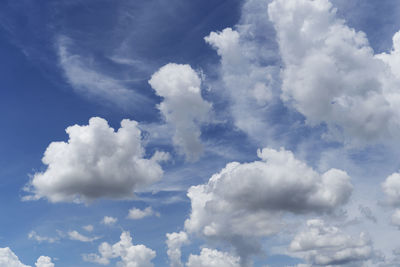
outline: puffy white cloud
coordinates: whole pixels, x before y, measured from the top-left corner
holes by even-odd
[[[43,242],[53,243],[59,240],[59,238],[58,237],[54,237],[40,236],[40,235],[35,232],[37,231],[32,231],[28,234],[28,238],[31,239],[35,240],[40,243]]]
[[[257,153],[261,160],[249,163],[242,163],[234,162],[227,164],[225,168],[211,177],[208,183],[191,187],[188,191],[192,209],[190,216],[185,223],[185,229],[189,232],[199,233],[209,238],[220,239],[230,242],[235,246],[244,261],[247,253],[256,250],[257,242],[251,239],[276,233],[280,230],[283,223],[280,216],[285,212],[296,214],[315,212],[330,212],[347,202],[352,192],[352,187],[349,176],[343,171],[336,169],[331,169],[324,173],[320,174],[296,158],[290,151],[265,148]]]
[[[307,221],[307,230],[299,233],[295,236],[289,247],[290,251],[297,252],[305,257],[305,258],[312,266],[319,265],[343,265],[351,263],[358,262],[370,259],[374,253],[371,243],[368,237],[362,232],[358,238],[346,234],[336,227],[332,226],[326,226],[324,221],[317,219]]]
[[[398,227],[400,227],[400,209],[396,209],[392,216],[391,220],[392,224]]]
[[[364,33],[348,27],[343,20],[336,17],[336,11],[328,0],[275,0],[269,4],[268,14],[276,29],[280,51],[284,65],[282,76],[282,99],[294,107],[306,117],[309,124],[313,125],[326,122],[330,131],[328,136],[352,145],[357,145],[397,138],[400,128],[399,112],[397,108],[400,100],[398,90],[400,83],[395,76],[398,59],[398,34],[394,39],[395,43],[392,54],[375,55]]]
[[[400,207],[400,173],[393,173],[392,175],[388,176],[382,185],[382,187],[384,194],[385,194],[390,205],[398,207]]]
[[[91,242],[99,239],[101,237],[88,237],[84,235],[81,234],[75,230],[73,231],[68,232],[68,235],[71,240],[75,240],[83,242]]]
[[[137,208],[133,208],[129,210],[128,217],[130,219],[136,220],[155,215],[158,216],[160,216],[160,214],[152,209],[152,207],[146,207],[145,209],[141,210]]]
[[[183,65],[170,63],[160,68],[156,73],[152,75],[149,83],[159,96],[163,97],[163,101],[158,106],[167,123],[171,125],[176,129],[173,138],[173,142],[185,155],[188,160],[193,161],[198,159],[203,150],[200,138],[201,133],[200,129],[200,125],[208,121],[211,108],[211,104],[203,99],[201,93],[201,80],[198,74],[188,65]]]
[[[19,259],[12,251],[9,247],[4,247],[6,248],[0,248],[0,266],[15,267],[30,267],[30,266],[22,264],[19,260]]]
[[[57,42],[58,48],[59,63],[69,84],[73,87],[76,92],[85,96],[91,98],[105,102],[110,102],[117,105],[118,108],[129,109],[143,103],[150,104],[149,99],[138,93],[133,90],[128,89],[122,82],[106,74],[96,67],[92,59],[79,54],[74,54],[69,51],[73,49],[73,44],[72,40],[64,36],[59,37]]]
[[[91,254],[83,255],[83,259],[89,262],[93,262],[101,264],[106,265],[110,263],[110,259],[117,258],[122,259],[117,264],[118,266],[125,267],[152,267],[154,266],[151,262],[154,257],[156,256],[156,252],[150,249],[143,245],[132,245],[132,239],[129,232],[125,231],[120,235],[120,241],[112,245],[106,242],[102,243],[98,249],[100,254]]]
[[[46,198],[52,202],[70,201],[79,202],[87,202],[99,198],[127,199],[133,197],[134,191],[161,179],[163,172],[156,159],[144,159],[145,152],[141,142],[141,133],[137,122],[125,119],[121,123],[121,128],[115,132],[103,118],[94,117],[89,120],[89,125],[83,126],[76,125],[68,127],[66,131],[69,136],[68,142],[52,142],[45,151],[42,161],[47,167],[46,171],[35,173],[27,189],[34,195],[24,197],[24,200]]]
[[[111,225],[115,224],[118,220],[119,219],[110,216],[106,216],[102,219],[101,223],[107,225]]]
[[[55,265],[52,261],[50,257],[44,256],[40,256],[37,260],[36,264],[35,262],[36,267],[54,267]]]
[[[200,255],[190,255],[187,263],[187,267],[237,267],[241,266],[240,263],[239,258],[233,256],[228,253],[210,249],[204,247],[201,251]]]
[[[167,239],[166,243],[168,248],[167,250],[167,254],[170,262],[170,266],[173,267],[182,267],[184,266],[182,262],[181,261],[181,249],[182,245],[190,243],[189,242],[188,236],[185,232],[181,231],[182,232],[167,233],[166,235]]]

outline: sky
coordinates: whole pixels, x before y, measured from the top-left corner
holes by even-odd
[[[387,267],[400,265],[400,246],[396,238],[400,228],[400,56],[400,4],[395,0],[213,0],[127,1],[98,0],[18,1],[5,0],[0,3],[0,119],[2,127],[0,133],[0,266],[17,267],[83,267],[106,266],[131,267],[245,267],[372,266]]]

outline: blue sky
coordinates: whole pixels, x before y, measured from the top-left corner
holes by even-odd
[[[400,224],[400,173],[399,152],[400,114],[397,107],[400,103],[400,6],[398,1],[290,0],[130,1],[92,0],[24,1],[3,1],[0,5],[0,57],[3,63],[0,68],[0,119],[2,126],[0,133],[0,209],[3,215],[0,224],[0,265],[48,267],[79,266],[170,266],[174,267],[231,266],[396,266],[400,264],[400,248],[392,237],[397,235]]]

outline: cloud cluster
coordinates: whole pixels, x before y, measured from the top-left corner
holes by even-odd
[[[390,54],[375,55],[364,33],[358,32],[347,26],[343,20],[336,17],[336,11],[328,0],[275,0],[269,4],[268,14],[276,29],[280,52],[284,65],[282,76],[282,99],[302,113],[311,125],[326,123],[330,131],[329,137],[349,144],[356,145],[380,141],[397,137],[400,130],[400,114],[396,108],[399,104],[400,96],[398,89],[400,85],[397,71],[399,59],[398,53],[399,49],[398,33],[394,39],[394,51]]]
[[[40,256],[35,264],[36,267],[54,267],[55,265],[52,261],[50,257],[44,256]]]
[[[125,267],[154,267],[153,263],[151,262],[156,255],[156,252],[150,249],[143,245],[132,245],[132,239],[129,232],[123,231],[120,237],[120,241],[112,245],[104,241],[98,248],[100,254],[91,254],[83,255],[83,259],[86,261],[105,265],[109,264],[111,259],[118,258],[122,259],[117,264],[118,266]]]
[[[184,266],[182,262],[181,261],[181,249],[182,245],[190,243],[189,242],[188,236],[185,232],[181,231],[182,232],[167,233],[166,235],[167,239],[166,243],[168,248],[167,253],[171,267],[182,267]]]
[[[104,216],[104,217],[101,222],[102,224],[107,225],[111,225],[115,224],[118,220],[117,218],[109,216]]]
[[[186,266],[189,267],[237,267],[241,266],[240,263],[239,258],[233,256],[228,253],[210,249],[208,248],[203,248],[200,253],[200,255],[190,255]]]
[[[298,233],[290,244],[289,249],[293,252],[297,252],[305,257],[305,259],[313,266],[342,265],[368,260],[373,256],[373,249],[369,238],[362,232],[359,237],[350,236],[344,233],[336,227],[325,225],[324,221],[317,219],[307,221],[307,228],[305,231]]]
[[[299,160],[289,151],[282,149],[278,151],[273,149],[266,148],[257,152],[261,160],[249,163],[243,163],[233,162],[228,164],[218,173],[214,174],[206,184],[191,187],[188,191],[192,209],[190,216],[185,223],[185,229],[189,232],[195,232],[210,238],[228,241],[234,245],[243,258],[249,252],[257,249],[255,241],[251,239],[277,233],[281,228],[283,223],[280,217],[285,212],[296,214],[315,212],[330,212],[347,202],[351,194],[353,188],[350,182],[350,177],[343,171],[336,169],[331,169],[324,173],[320,174]]]
[[[200,125],[207,122],[211,108],[211,104],[203,99],[201,93],[201,80],[198,74],[188,65],[183,65],[170,63],[160,68],[156,73],[152,75],[149,83],[159,96],[163,97],[163,101],[158,106],[167,123],[171,125],[175,130],[173,138],[173,143],[182,152],[183,152],[188,160],[193,161],[197,160],[201,154],[203,150],[200,138],[201,133],[200,129]]]
[[[84,242],[91,242],[99,239],[101,237],[88,237],[84,235],[81,234],[75,230],[73,231],[68,232],[68,235],[71,240],[74,240]]]
[[[4,247],[6,248],[0,248],[0,266],[15,267],[31,267],[20,262],[19,258],[17,257],[9,247]],[[54,263],[52,263],[51,258],[46,256],[40,256],[37,260],[35,264],[36,267],[55,267]]]
[[[129,210],[128,217],[129,219],[136,220],[151,216],[156,215],[156,216],[160,216],[160,214],[152,209],[152,207],[146,207],[146,208],[142,210],[137,208],[133,208]]]
[[[141,133],[137,122],[125,119],[121,123],[121,128],[116,131],[108,125],[107,121],[98,117],[94,117],[89,120],[89,125],[83,126],[76,125],[68,127],[66,131],[69,136],[68,142],[52,142],[46,150],[42,161],[48,168],[43,172],[35,173],[28,189],[33,195],[25,197],[25,199],[35,199],[46,198],[52,202],[72,201],[76,202],[89,201],[99,198],[128,199],[132,198],[135,190],[142,188],[161,179],[163,172],[156,159],[144,159],[145,151],[141,142]]]

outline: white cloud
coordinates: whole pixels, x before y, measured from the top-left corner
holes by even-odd
[[[105,216],[101,222],[103,224],[107,225],[111,225],[115,224],[118,220],[119,219],[109,216]]]
[[[221,252],[219,251],[206,248],[202,248],[200,255],[195,255],[191,254],[188,260],[187,267],[237,267],[241,266],[239,262],[239,258],[231,255],[225,252]]]
[[[35,240],[40,243],[43,242],[53,243],[59,240],[59,238],[48,237],[46,236],[41,236],[36,233],[36,231],[32,231],[28,234],[28,238],[31,239]]]
[[[121,81],[115,79],[107,74],[96,68],[93,60],[78,54],[72,54],[70,51],[73,44],[72,40],[62,35],[57,41],[58,49],[59,63],[64,72],[66,79],[77,92],[87,97],[92,98],[106,102],[110,102],[117,105],[118,108],[129,109],[143,103],[150,104],[151,102],[147,98],[133,90],[128,89]]]
[[[392,216],[391,220],[392,224],[398,227],[400,227],[400,209],[396,209]]]
[[[0,266],[15,267],[31,267],[26,265],[25,265],[20,262],[18,257],[13,253],[9,247],[4,247],[6,248],[0,248]]]
[[[330,131],[328,136],[352,145],[356,145],[396,138],[400,131],[400,115],[398,108],[400,99],[398,91],[400,83],[396,76],[398,57],[398,34],[394,38],[395,48],[392,54],[375,55],[364,33],[348,27],[343,20],[336,17],[336,11],[328,0],[275,0],[269,4],[268,14],[276,29],[280,51],[284,65],[282,76],[282,99],[302,113],[307,118],[307,122],[312,125],[326,123]]]
[[[276,233],[281,229],[283,222],[280,217],[285,212],[299,214],[313,212],[330,212],[347,202],[352,192],[352,187],[349,176],[343,171],[336,169],[331,169],[324,173],[320,174],[315,171],[304,163],[295,158],[291,152],[283,149],[278,151],[266,148],[258,152],[261,161],[241,164],[237,162],[230,163],[218,173],[214,174],[206,184],[191,187],[188,192],[192,208],[190,218],[185,221],[185,229],[189,232],[195,232],[210,238],[228,241],[235,246],[244,261],[246,254],[258,249],[256,240],[251,239],[261,237]]]
[[[137,208],[133,208],[129,210],[128,217],[130,219],[136,220],[155,215],[158,216],[160,216],[160,214],[152,209],[152,207],[146,207],[145,209],[141,210]]]
[[[185,232],[181,231],[182,232],[167,233],[166,235],[167,239],[166,243],[168,248],[167,253],[171,267],[182,267],[184,266],[181,260],[181,249],[182,245],[190,243],[189,242],[188,236]]]
[[[40,256],[35,264],[36,266],[37,267],[54,267],[55,265],[56,264],[52,263],[51,258],[46,256]]]
[[[84,235],[81,234],[75,230],[73,231],[68,232],[68,235],[71,240],[75,240],[83,242],[91,242],[99,239],[101,237],[88,237]]]
[[[297,252],[305,258],[312,266],[319,265],[341,265],[368,260],[373,256],[373,249],[369,238],[362,232],[359,237],[349,236],[336,227],[330,226],[326,226],[323,220],[314,219],[314,220],[307,220],[307,230],[299,233],[295,236],[289,247],[290,251]]]
[[[79,202],[87,202],[99,198],[125,199],[132,198],[135,190],[140,189],[161,179],[163,172],[156,159],[144,159],[145,151],[141,142],[141,133],[137,122],[125,119],[121,123],[121,128],[115,132],[104,119],[95,116],[89,120],[89,125],[83,126],[76,125],[68,127],[66,131],[69,136],[68,142],[52,142],[47,148],[42,161],[47,167],[46,171],[35,173],[27,189],[34,195],[24,197],[24,200],[46,198],[52,202],[70,201]]]
[[[149,83],[159,96],[164,98],[158,107],[168,124],[172,125],[175,129],[173,140],[174,145],[183,152],[188,160],[193,161],[197,160],[203,151],[203,147],[200,138],[201,133],[200,129],[200,125],[207,122],[212,105],[203,99],[201,93],[201,80],[198,74],[188,65],[183,65],[170,63],[160,68],[156,73],[152,75]]]
[[[117,263],[117,266],[126,267],[152,267],[154,266],[151,262],[156,255],[156,252],[150,249],[143,245],[132,245],[132,239],[130,233],[125,231],[120,235],[120,241],[112,245],[106,242],[102,243],[98,249],[100,254],[91,254],[83,255],[83,259],[86,261],[106,265],[110,264],[110,259],[119,258],[122,260]]]
[[[384,183],[382,183],[382,187],[383,191],[387,198],[388,203],[393,206],[398,207],[400,207],[400,173],[393,173],[393,174],[387,177]]]
[[[90,232],[92,232],[94,229],[93,225],[87,225],[82,227],[85,231]]]

